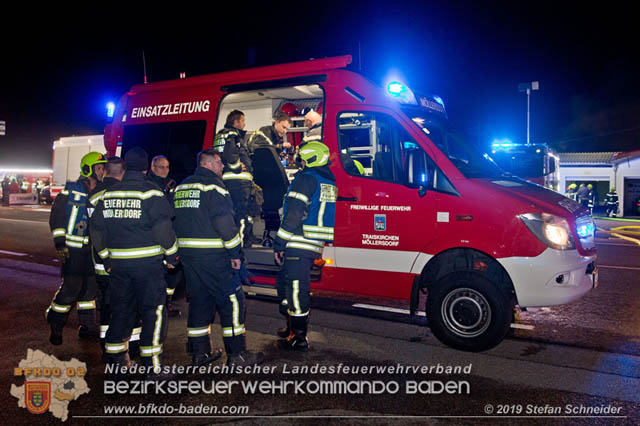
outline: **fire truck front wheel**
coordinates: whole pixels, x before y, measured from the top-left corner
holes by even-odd
[[[487,350],[496,346],[503,340],[509,331],[512,318],[513,305],[508,295],[495,284],[479,273],[462,271],[464,272],[454,272],[443,277],[430,288],[426,303],[426,311],[428,322],[433,334],[443,343],[456,349],[475,352]]]

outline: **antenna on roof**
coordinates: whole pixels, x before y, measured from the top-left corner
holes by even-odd
[[[148,83],[147,78],[146,63],[144,50],[142,51],[143,63],[144,80],[144,84],[146,84]]]

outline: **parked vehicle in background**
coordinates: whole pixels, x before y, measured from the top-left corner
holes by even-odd
[[[64,187],[67,181],[76,180],[80,175],[79,167],[82,157],[86,154],[93,151],[102,153],[106,152],[104,144],[104,135],[91,135],[89,136],[82,136],[64,137],[54,141],[52,154],[53,172],[52,182],[42,188],[40,196],[40,201],[50,204]]]
[[[559,157],[556,152],[545,144],[517,144],[506,141],[495,141],[492,145],[492,152],[491,157],[503,170],[507,172],[555,191],[559,191]]]

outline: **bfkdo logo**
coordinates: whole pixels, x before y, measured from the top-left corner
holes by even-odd
[[[25,382],[25,403],[28,411],[34,414],[41,414],[47,411],[50,405],[51,399],[51,382]]]
[[[85,378],[87,371],[86,364],[74,358],[68,361],[61,361],[52,355],[48,355],[39,350],[28,349],[27,357],[19,362],[19,366],[14,369],[13,373],[14,377],[24,377],[24,385],[12,384],[10,394],[18,400],[18,406],[26,409],[33,414],[42,414],[48,412],[64,422],[68,419],[68,412],[69,404],[90,391]]]

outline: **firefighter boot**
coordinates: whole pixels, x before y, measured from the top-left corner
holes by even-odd
[[[128,370],[136,365],[129,357],[128,353],[124,352],[116,356],[113,356],[109,354],[104,354],[103,358],[105,362],[109,367],[108,370],[111,373],[105,374],[105,378],[115,381],[123,381],[128,373]]]
[[[222,356],[223,352],[222,348],[216,348],[210,353],[204,353],[194,354],[192,357],[192,366],[205,366],[212,363],[217,360]]]
[[[169,317],[179,317],[183,314],[182,313],[180,309],[173,305],[172,300],[172,296],[168,295],[166,300],[166,304],[167,312]]]
[[[236,336],[223,338],[227,355],[226,365],[229,366],[233,365],[242,366],[248,366],[260,364],[264,361],[264,356],[261,352],[253,353],[246,350],[246,343],[245,334]]]
[[[283,299],[279,306],[279,311],[284,317],[286,321],[286,327],[280,328],[277,331],[277,335],[282,338],[286,338],[290,335],[291,327],[291,318],[288,314],[287,310],[288,306],[288,303],[286,299]]]
[[[93,309],[83,309],[78,311],[78,319],[80,324],[78,328],[78,337],[81,339],[92,339],[100,337],[100,331],[96,323],[96,312],[95,308]]]
[[[306,335],[307,335],[308,315],[303,317],[291,317],[291,330],[290,335],[286,338],[278,340],[278,348],[285,350],[295,350],[305,352],[309,349],[309,344]]]
[[[264,356],[262,352],[253,353],[246,350],[235,354],[228,354],[226,366],[234,365],[242,367],[245,366],[249,366],[261,364],[264,360]]]

